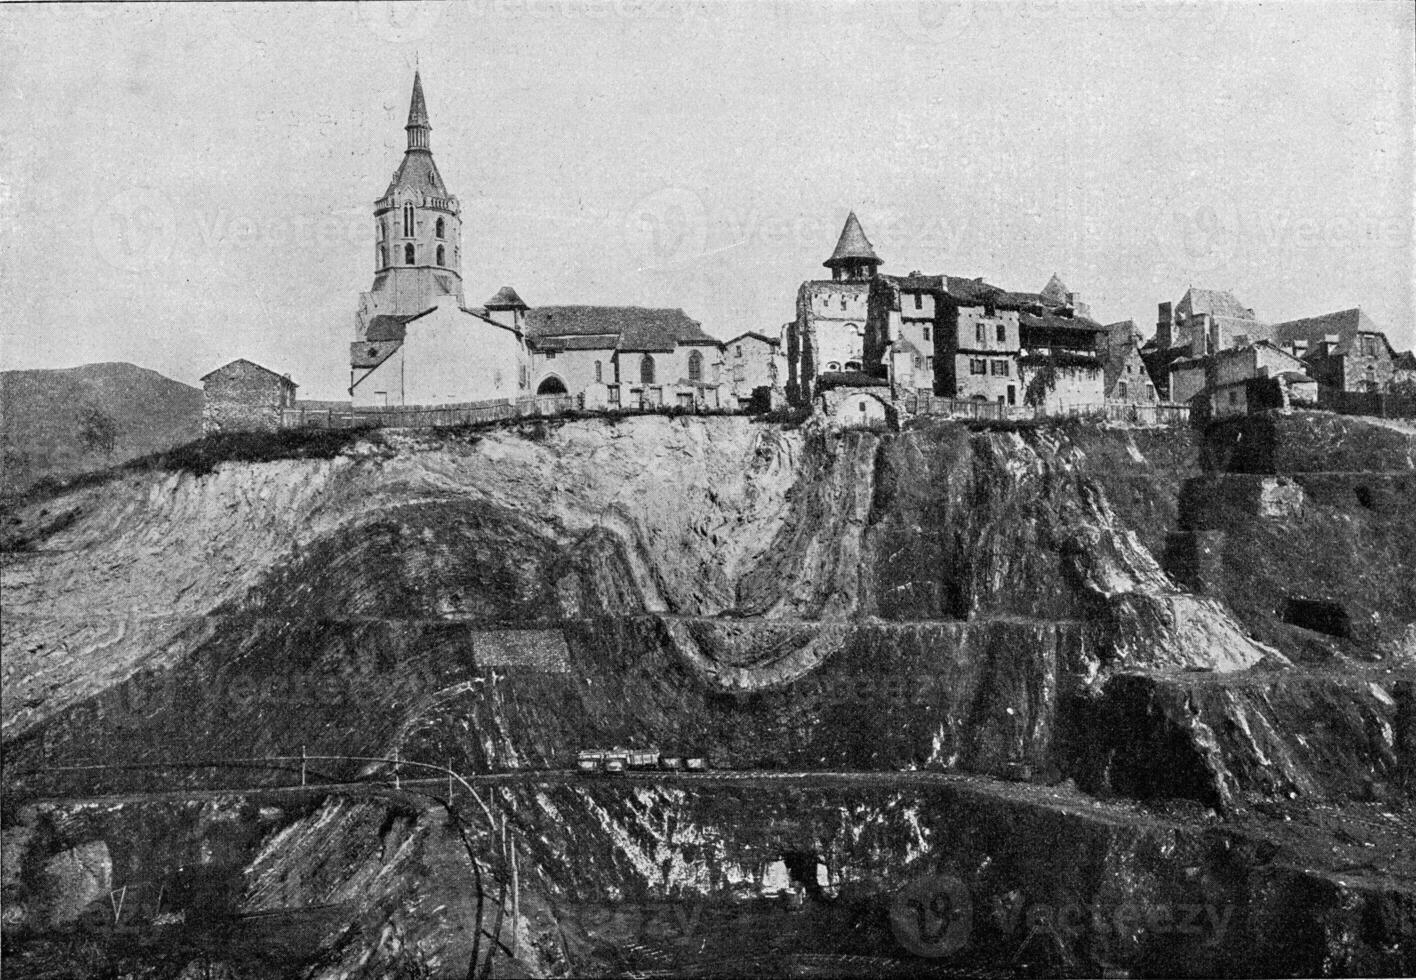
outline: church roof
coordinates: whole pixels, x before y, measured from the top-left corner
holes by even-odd
[[[569,347],[572,338],[611,340],[610,344],[596,345],[620,350],[643,351],[669,351],[682,344],[709,345],[718,346],[719,342],[704,332],[700,324],[687,316],[682,309],[599,306],[551,306],[532,309],[526,313],[526,336],[539,346]]]
[[[853,210],[849,214],[832,255],[823,265],[830,268],[852,261],[863,261],[881,264],[880,260],[864,233],[856,215]]]
[[[450,197],[429,149],[409,149],[393,176],[383,198],[393,196],[400,188],[415,191],[418,196],[426,195],[441,197]]]
[[[511,286],[507,285],[500,288],[495,295],[484,303],[485,310],[497,310],[516,309],[527,310],[528,306]]]
[[[432,311],[433,307],[415,314],[396,315],[392,314],[380,314],[375,316],[370,320],[365,333],[365,339],[372,341],[384,341],[395,340],[402,341],[406,335],[406,324]]]
[[[428,115],[419,72],[415,68],[415,74],[408,120],[406,128],[413,127],[431,128]]]

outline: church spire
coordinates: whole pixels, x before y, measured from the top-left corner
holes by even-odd
[[[431,128],[429,121],[419,72],[415,69],[415,75],[406,130],[408,134],[408,150],[430,149],[429,135]]]

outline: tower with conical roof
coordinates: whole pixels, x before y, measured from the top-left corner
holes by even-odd
[[[822,265],[832,270],[833,280],[842,281],[868,280],[874,278],[882,261],[875,253],[860,224],[855,212],[851,210],[832,254]]]
[[[384,194],[375,202],[375,276],[370,290],[362,295],[356,330],[359,339],[364,338],[368,322],[376,315],[412,316],[447,301],[464,302],[460,262],[461,231],[460,202],[448,191],[433,159],[430,142],[431,127],[420,75],[415,71],[406,130],[408,147]]]

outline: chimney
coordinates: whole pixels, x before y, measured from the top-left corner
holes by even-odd
[[[1218,322],[1208,313],[1203,315],[1202,325],[1208,336],[1208,353],[1217,353],[1220,349],[1220,330]]]
[[[1172,304],[1168,302],[1158,303],[1158,314],[1155,339],[1157,347],[1163,350],[1171,347],[1173,340],[1172,331],[1173,323]]]

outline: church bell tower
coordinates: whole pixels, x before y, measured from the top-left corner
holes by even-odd
[[[463,306],[464,302],[460,263],[461,233],[460,202],[448,191],[435,164],[430,145],[431,128],[419,72],[415,72],[408,119],[406,153],[384,193],[375,204],[374,280],[370,290],[362,295],[355,328],[358,339],[364,339],[369,321],[376,315],[413,316],[450,299]]]

